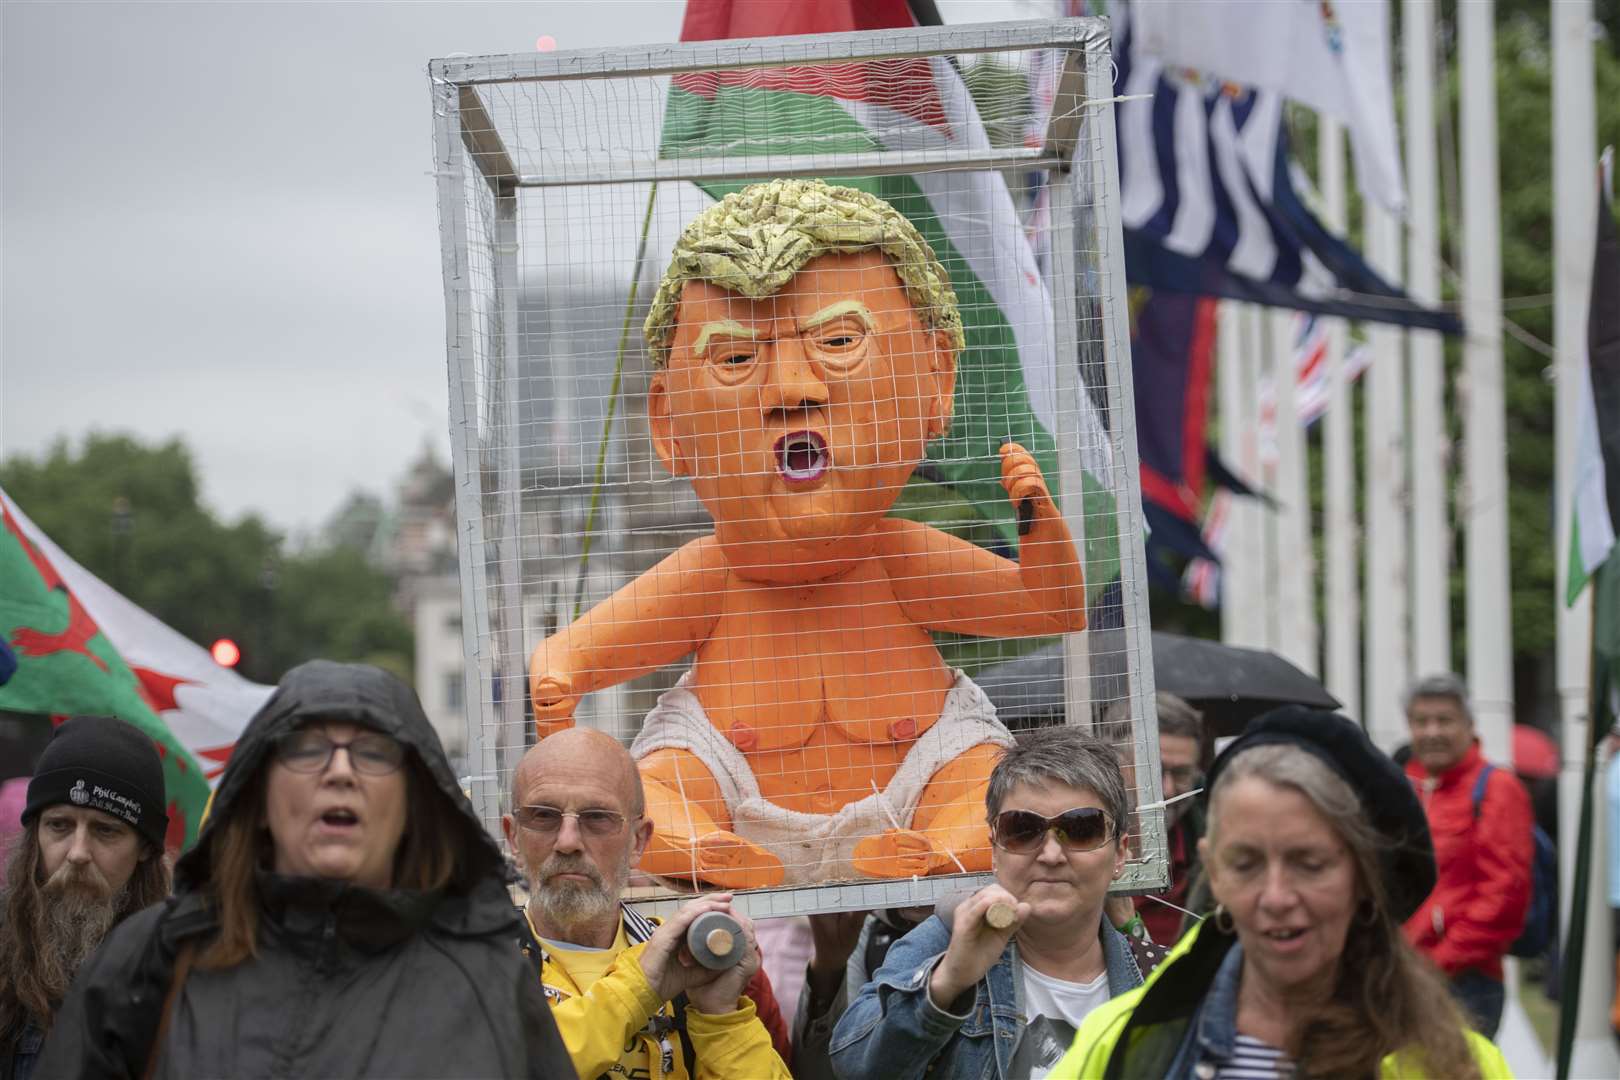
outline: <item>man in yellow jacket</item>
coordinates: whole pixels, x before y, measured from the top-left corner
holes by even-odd
[[[744,989],[761,964],[751,921],[734,911],[748,945],[742,962],[717,974],[684,955],[685,933],[694,919],[709,911],[729,911],[730,894],[709,894],[690,902],[661,924],[621,905],[620,896],[652,833],[638,773],[627,751],[612,737],[590,729],[574,728],[554,733],[529,750],[514,773],[511,806],[502,826],[529,883],[528,936],[522,947],[535,964],[555,1020],[580,1080],[700,1080],[736,1077],[788,1080],[790,1076]]]

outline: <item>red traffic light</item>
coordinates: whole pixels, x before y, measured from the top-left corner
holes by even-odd
[[[215,662],[224,667],[233,667],[241,660],[241,651],[235,642],[227,638],[222,638],[215,641],[209,650]]]

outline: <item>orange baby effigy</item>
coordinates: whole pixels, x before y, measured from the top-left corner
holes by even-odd
[[[682,234],[645,326],[656,365],[647,400],[654,449],[672,474],[687,477],[716,524],[713,533],[691,541],[533,650],[529,670],[531,700],[541,734],[569,724],[581,696],[692,656],[692,668],[649,714],[634,744],[655,831],[641,868],[657,875],[730,888],[985,870],[990,863],[983,795],[992,764],[1010,737],[979,687],[942,661],[931,631],[1021,638],[1080,630],[1085,626],[1083,577],[1076,547],[1032,455],[1012,442],[1001,447],[1002,483],[1020,519],[1017,563],[927,525],[886,516],[928,446],[950,423],[962,328],[949,278],[926,242],[898,211],[873,195],[816,181],[777,180],[732,194],[696,218]]]

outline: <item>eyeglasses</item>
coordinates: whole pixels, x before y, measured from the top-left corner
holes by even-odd
[[[1051,818],[1026,810],[1006,810],[996,815],[991,822],[991,838],[995,846],[1011,853],[1026,854],[1039,850],[1044,844],[1048,833],[1055,831],[1062,847],[1069,851],[1092,851],[1107,845],[1113,833],[1113,823],[1106,811],[1093,807],[1073,808]]]
[[[1170,780],[1178,791],[1187,791],[1196,785],[1200,775],[1197,766],[1190,765],[1165,767],[1162,768],[1162,775]]]
[[[574,817],[580,832],[584,835],[599,838],[617,836],[623,829],[627,820],[624,814],[604,809],[591,809],[575,812],[566,812],[550,806],[519,806],[513,808],[513,814],[519,825],[526,830],[545,836],[554,836],[559,833],[564,817]]]
[[[327,767],[338,749],[347,749],[352,768],[359,773],[372,776],[388,775],[398,770],[404,762],[405,748],[401,743],[389,736],[373,732],[359,734],[347,742],[336,742],[319,730],[302,730],[289,733],[276,740],[275,759],[292,771],[304,773],[321,772]]]

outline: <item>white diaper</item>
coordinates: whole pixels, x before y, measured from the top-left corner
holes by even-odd
[[[849,804],[832,814],[812,814],[786,809],[763,798],[747,757],[708,721],[703,706],[689,686],[690,671],[658,699],[630,748],[637,761],[666,747],[691,752],[710,770],[721,788],[737,835],[775,854],[786,867],[785,885],[802,885],[859,877],[850,863],[854,846],[863,838],[898,826],[907,828],[927,782],[939,768],[977,744],[1012,745],[1012,736],[996,717],[995,708],[983,691],[961,672],[956,670],[938,721],[916,740],[886,788]]]

